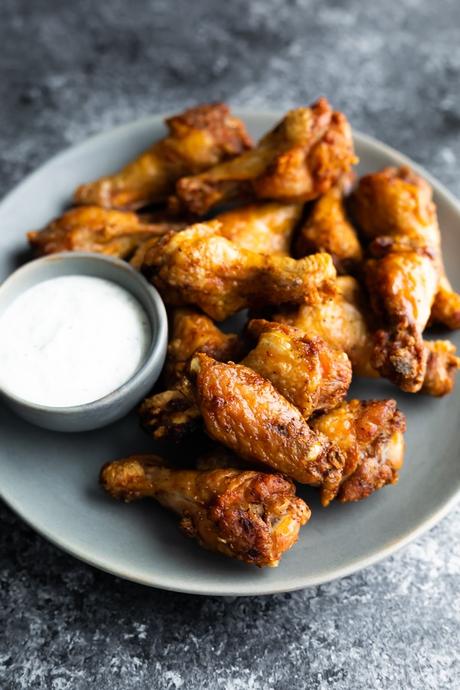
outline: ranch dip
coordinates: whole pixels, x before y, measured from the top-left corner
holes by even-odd
[[[150,322],[145,311],[134,297],[119,285],[104,279],[88,276],[70,275],[50,279],[31,287],[15,299],[0,316],[0,388],[31,403],[56,407],[68,407],[95,401],[114,391],[133,376],[144,360],[151,340]]]

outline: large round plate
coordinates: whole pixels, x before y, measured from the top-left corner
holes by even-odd
[[[140,583],[175,591],[219,595],[256,595],[293,590],[347,575],[382,559],[435,524],[453,504],[460,487],[460,472],[458,464],[460,384],[455,393],[441,400],[403,394],[383,380],[354,383],[352,395],[363,398],[396,397],[408,420],[406,460],[398,486],[384,489],[362,503],[321,508],[314,491],[301,491],[313,509],[312,521],[302,530],[298,544],[285,556],[277,569],[260,570],[205,551],[179,533],[176,519],[151,502],[125,505],[107,498],[97,485],[98,471],[103,462],[132,453],[151,451],[153,444],[138,427],[135,414],[108,428],[94,432],[70,435],[49,432],[30,426],[0,406],[0,493],[8,505],[46,538],[75,556],[99,568]],[[115,169],[141,151],[163,132],[162,117],[150,117],[91,139],[58,155],[20,184],[0,205],[0,281],[22,261],[26,248],[24,231],[39,228],[65,208],[76,185]],[[409,163],[427,177],[435,189],[448,273],[459,289],[458,267],[460,263],[460,209],[453,197],[435,180],[402,155],[365,135],[355,134],[360,174],[393,164]],[[279,118],[273,113],[241,113],[254,137],[261,135]],[[460,338],[454,333],[453,338],[460,346]]]

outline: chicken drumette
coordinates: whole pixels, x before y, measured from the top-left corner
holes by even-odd
[[[158,456],[144,455],[111,462],[103,467],[101,473],[101,482],[106,491],[115,498],[129,501],[145,497],[151,497],[181,516],[180,526],[186,535],[195,538],[203,547],[257,566],[277,566],[283,553],[297,541],[299,530],[309,519],[310,511],[307,505],[295,495],[295,488],[292,482],[281,475],[235,469],[219,469],[208,471],[170,469]]]
[[[80,204],[96,204],[107,208],[134,209],[150,204],[164,201],[173,190],[176,182],[180,177],[197,173],[237,155],[250,148],[252,144],[243,123],[231,114],[228,107],[223,104],[211,104],[194,107],[165,121],[169,131],[167,136],[153,144],[150,148],[115,174],[101,178],[91,183],[80,186],[75,193],[75,203]]]
[[[181,230],[185,227],[184,223],[166,220],[157,222],[151,222],[132,212],[107,209],[96,206],[84,206],[71,209],[52,221],[43,230],[30,232],[27,236],[30,244],[40,256],[63,251],[84,251],[100,253],[125,259],[129,259],[134,252],[150,238],[160,236],[168,232]]]
[[[323,434],[312,431],[298,409],[282,396],[270,382],[248,367],[231,363],[220,363],[200,352],[191,359],[190,370],[196,401],[209,436],[234,451],[244,459],[261,463],[285,474],[302,483],[321,487],[321,500],[325,506],[336,496],[342,477],[344,458],[340,450]]]
[[[221,235],[218,220],[194,225],[179,233],[171,233],[159,238],[146,254],[142,270],[158,289],[168,305],[175,306],[196,305],[215,320],[223,320],[244,308],[273,304],[314,302],[334,293],[336,273],[330,255],[323,253],[313,255],[297,261],[289,257],[263,254],[243,249]]]
[[[326,99],[322,98],[311,106],[290,111],[274,129],[265,135],[254,149],[239,156],[233,160],[216,166],[203,173],[180,179],[175,189],[179,201],[195,214],[203,214],[216,205],[237,198],[247,198],[274,199],[292,202],[302,202],[314,199],[327,191],[356,161],[349,123],[342,113],[334,112]]]
[[[275,320],[298,328],[310,337],[319,336],[340,350],[346,352],[352,364],[354,373],[360,376],[373,377],[381,375],[372,365],[373,349],[373,332],[376,327],[376,320],[366,299],[365,295],[358,282],[349,275],[337,278],[337,295],[319,305],[302,305],[298,307],[280,309],[274,316]],[[426,353],[427,364],[422,387],[422,393],[439,396],[449,393],[454,386],[456,373],[460,365],[460,360],[456,355],[455,346],[449,341],[426,341],[422,342]]]
[[[385,322],[385,328],[376,331],[372,359],[375,368],[406,391],[417,392],[423,385],[427,363],[427,351],[423,343],[422,334],[433,313],[433,319],[455,327],[460,326],[460,297],[452,292],[444,273],[439,228],[431,189],[427,182],[407,167],[389,168],[363,177],[352,197],[352,209],[357,222],[370,243],[368,250],[369,258],[366,263],[366,280],[374,310]]]

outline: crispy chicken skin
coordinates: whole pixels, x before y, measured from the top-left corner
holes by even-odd
[[[350,361],[346,354],[319,337],[308,338],[303,332],[293,327],[263,320],[251,320],[247,327],[247,333],[258,340],[257,344],[241,362],[269,380],[286,399],[298,408],[307,420],[313,412],[333,409],[344,399],[351,383],[352,371]]]
[[[273,304],[315,302],[334,292],[336,273],[330,256],[326,254],[316,254],[297,261],[289,257],[261,254],[240,248],[220,234],[220,223],[216,221],[194,225],[179,233],[171,233],[159,238],[157,243],[146,254],[142,270],[158,289],[166,303],[172,306],[196,305],[213,319],[223,320],[244,308]]]
[[[362,401],[352,400],[343,403],[336,409],[311,421],[312,428],[326,436],[338,446],[346,458],[342,481],[336,498],[341,502],[348,502],[360,500],[367,497],[387,484],[395,484],[398,479],[398,473],[403,464],[405,420],[404,415],[398,410],[395,400]]]
[[[457,309],[460,305],[460,297],[452,293],[444,273],[439,227],[431,187],[419,176],[406,166],[398,168],[389,168],[363,177],[352,197],[352,211],[361,229],[371,242],[368,251],[370,257],[366,264],[366,280],[374,310],[386,321],[385,328],[377,331],[372,365],[406,391],[415,392],[422,387],[426,372],[427,354],[422,341],[422,333],[430,319],[431,312],[434,307],[433,319],[455,326]]]
[[[318,337],[308,338],[298,329],[281,324],[260,320],[251,320],[247,328],[247,334],[258,342],[241,363],[268,379],[285,398],[299,409],[306,419],[314,412],[329,410],[338,405],[345,397],[351,382],[351,365],[347,355]],[[167,382],[173,389],[148,397],[140,407],[141,420],[145,429],[156,439],[163,438],[178,441],[201,427],[201,416],[190,387],[180,376],[184,373],[185,361],[176,359],[177,350],[173,350],[166,367],[171,369],[171,374],[167,376]],[[206,322],[204,322],[203,339],[186,340],[187,346],[181,351],[180,358],[186,353],[188,358],[197,352],[203,352],[220,361],[239,360],[243,350],[241,341],[221,340],[233,336],[215,334],[216,327],[209,328],[209,340],[206,341]],[[182,326],[187,329],[187,321]],[[181,366],[176,370],[177,362]]]
[[[202,173],[180,179],[175,187],[178,200],[191,212],[202,215],[218,204],[238,198],[274,199],[287,202],[303,202],[314,199],[323,194],[356,162],[349,123],[342,113],[334,112],[326,99],[322,98],[309,107],[303,107],[290,111],[277,126],[263,137],[255,148],[238,156],[231,161],[222,163]]]
[[[232,363],[220,363],[200,352],[190,362],[190,376],[194,386],[197,404],[202,414],[206,431],[210,437],[228,447],[246,460],[259,462],[285,474],[302,483],[321,487],[321,501],[326,506],[335,496],[341,481],[344,459],[337,447],[321,434],[312,431],[298,409],[279,393],[271,383],[248,367]]]
[[[373,347],[373,330],[375,326],[375,318],[372,314],[364,293],[358,282],[352,276],[342,276],[337,279],[337,295],[320,305],[306,305],[284,308],[274,315],[274,319],[278,322],[297,327],[309,337],[319,336],[338,349],[344,351],[350,359],[355,374],[359,376],[374,377],[380,374],[372,367]],[[429,395],[440,396],[450,393],[454,385],[456,373],[460,365],[460,360],[455,355],[455,346],[449,341],[423,341],[427,363],[423,385],[421,391]]]
[[[300,257],[320,251],[330,253],[339,274],[345,274],[356,271],[363,257],[361,245],[356,231],[348,219],[345,210],[343,199],[343,193],[340,185],[335,185],[315,202],[311,211],[300,231],[296,243],[296,256]]]
[[[173,311],[171,322],[170,340],[168,347],[165,369],[165,384],[171,386],[181,379],[184,373],[186,363],[197,352],[205,352],[218,361],[239,360],[244,352],[243,342],[237,334],[222,332],[208,316],[190,308],[178,308]]]
[[[80,186],[75,192],[74,199],[76,204],[96,204],[106,208],[135,209],[146,205],[163,201],[173,192],[176,181],[183,176],[197,173],[228,159],[240,154],[251,147],[252,143],[242,122],[231,114],[228,107],[223,104],[205,104],[190,109],[166,120],[168,135],[155,143],[146,151],[115,174],[103,177],[91,183]]]
[[[320,304],[304,305],[282,308],[274,314],[275,321],[296,327],[302,331],[309,337],[319,336],[339,350],[347,354],[352,364],[355,373],[362,376],[377,376],[370,363],[372,351],[372,340],[369,307],[366,303],[365,296],[357,280],[350,276],[340,276],[336,280],[337,290],[336,295]]]
[[[177,442],[202,427],[201,415],[196,405],[189,381],[184,378],[185,367],[189,359],[197,352],[205,352],[215,359],[225,361],[232,359],[240,359],[244,350],[243,341],[235,334],[224,334],[209,317],[192,309],[182,308],[173,312],[167,356],[163,374],[163,383],[169,389],[147,397],[139,407],[139,412],[142,425],[155,439],[167,439]]]
[[[302,204],[290,204],[275,202],[263,202],[249,205],[219,214],[215,218],[221,222],[220,234],[240,247],[258,253],[289,256],[292,236],[295,227],[301,216],[303,208]]]
[[[155,498],[160,504],[181,515],[180,527],[186,535],[195,538],[202,547],[237,559],[252,565],[273,567],[278,565],[282,555],[297,541],[299,530],[310,518],[310,510],[303,500],[295,496],[295,487],[290,480],[278,474],[232,469],[218,469],[209,471],[177,470],[167,467],[158,456],[143,455],[111,462],[102,468],[100,478],[104,489],[115,498],[129,501],[145,497]]]
[[[52,221],[42,230],[29,232],[27,236],[30,244],[36,251],[38,255],[45,255],[63,251],[83,251],[100,253],[124,259],[130,257],[140,245],[150,238],[160,236],[167,232],[175,231],[185,228],[184,223],[167,221],[161,222],[149,222],[132,212],[107,209],[96,206],[85,206],[71,209]]]

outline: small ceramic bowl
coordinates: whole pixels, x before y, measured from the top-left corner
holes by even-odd
[[[155,288],[148,284],[144,277],[123,261],[106,256],[82,252],[68,252],[51,255],[31,262],[20,268],[7,279],[0,288],[0,315],[13,300],[30,287],[45,280],[65,275],[85,275],[102,278],[116,283],[134,295],[144,309],[150,321],[152,338],[143,363],[133,376],[121,386],[109,394],[95,401],[70,407],[55,407],[36,404],[18,397],[5,390],[0,391],[7,405],[26,420],[44,428],[65,432],[87,431],[107,425],[123,417],[145,396],[155,383],[162,369],[166,353],[167,343],[167,316],[163,302]]]

